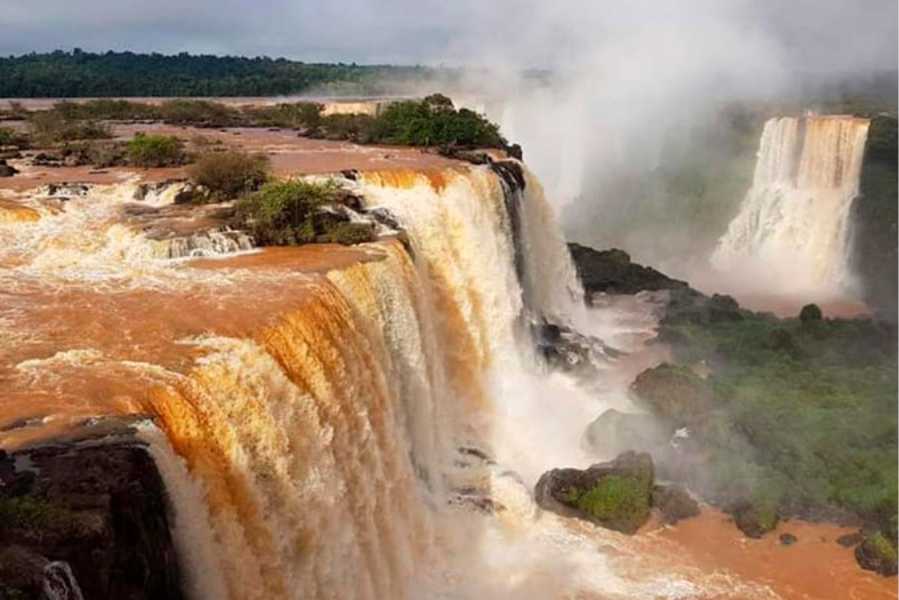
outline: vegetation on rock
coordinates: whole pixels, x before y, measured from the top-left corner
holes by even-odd
[[[580,517],[604,527],[632,535],[648,520],[653,498],[654,470],[652,459],[647,453],[626,452],[609,462],[594,465],[585,470],[571,469],[556,469],[543,474],[535,487],[535,499],[541,507]]]
[[[372,224],[349,222],[347,217],[332,208],[341,203],[344,192],[331,180],[321,183],[297,179],[266,183],[258,192],[240,200],[236,207],[236,224],[250,233],[257,242],[263,245],[299,245],[312,242],[351,244],[371,241],[375,238]]]
[[[863,568],[877,572],[885,576],[893,576],[897,574],[897,552],[895,540],[891,541],[881,533],[876,533],[867,537],[860,545],[856,547],[855,554],[859,563]]]
[[[127,154],[129,163],[135,166],[144,167],[169,167],[184,164],[188,158],[185,153],[183,142],[174,136],[154,134],[143,134],[139,133],[127,143]]]
[[[202,155],[188,170],[189,176],[196,185],[205,187],[209,192],[209,199],[221,201],[235,199],[260,188],[268,179],[270,168],[268,157],[261,154],[250,154],[235,150],[220,152],[213,152]]]
[[[659,457],[666,472],[676,473],[709,499],[740,515],[741,528],[760,534],[773,526],[774,515],[862,520],[886,532],[894,530],[897,508],[896,328],[870,320],[816,319],[817,311],[808,307],[802,311],[805,319],[782,319],[738,309],[726,319],[717,312],[706,313],[713,299],[695,296],[692,303],[680,303],[663,321],[659,337],[671,344],[675,360],[683,366],[702,362],[711,367],[713,375],[708,380],[713,399],[689,427],[690,442],[675,456]],[[646,404],[665,420],[677,422],[678,416],[660,402]],[[719,319],[697,318],[697,315],[719,314]],[[679,367],[682,378],[690,379],[684,367]]]

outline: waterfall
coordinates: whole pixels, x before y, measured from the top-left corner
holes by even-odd
[[[538,182],[523,170],[524,189],[506,183],[486,166],[436,172],[392,171],[365,173],[355,183],[368,208],[390,215],[407,232],[410,251],[400,241],[382,241],[370,249],[379,257],[328,274],[302,290],[302,307],[276,317],[272,325],[251,338],[202,337],[183,341],[205,352],[188,377],[154,392],[149,407],[185,467],[174,467],[167,448],[155,450],[168,486],[185,488],[184,468],[205,493],[206,508],[198,507],[196,492],[176,493],[191,514],[208,514],[212,539],[198,564],[219,564],[230,598],[420,598],[424,578],[443,567],[448,544],[470,543],[442,524],[453,498],[491,493],[486,465],[460,467],[460,448],[490,448],[498,378],[526,371],[533,358],[520,343],[525,296],[539,314],[559,318],[583,296]],[[516,271],[515,219],[520,219],[519,243],[530,291],[525,293]],[[510,194],[519,194],[520,210],[516,217],[506,201]]]
[[[853,284],[849,265],[852,200],[858,195],[862,162],[869,124],[867,119],[839,116],[811,116],[802,118],[783,117],[771,119],[765,124],[761,139],[753,184],[737,215],[720,241],[712,259],[713,266],[723,272],[741,273],[747,279],[758,276],[771,288],[837,295]]]

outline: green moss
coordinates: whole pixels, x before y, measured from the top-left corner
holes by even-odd
[[[593,488],[578,494],[573,503],[580,509],[600,521],[615,521],[642,522],[649,513],[649,500],[646,484],[638,478],[610,475],[601,479]],[[573,493],[570,498],[574,498]]]
[[[65,532],[75,525],[71,511],[53,504],[45,499],[30,495],[11,498],[0,498],[0,529],[9,529],[46,530],[57,532]]]
[[[899,560],[896,549],[882,533],[879,532],[868,537],[865,542],[877,557],[878,557],[884,562],[894,564]]]

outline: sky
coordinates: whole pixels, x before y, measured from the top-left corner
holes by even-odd
[[[642,28],[675,27],[702,37],[710,24],[726,23],[734,46],[762,37],[788,68],[831,70],[863,68],[895,68],[897,52],[897,0],[637,0],[611,2],[604,0],[375,0],[95,0],[0,0],[0,55],[79,47],[92,51],[117,50],[283,56],[300,60],[373,63],[470,65],[499,60],[527,66],[553,66],[582,51],[580,46],[596,38]]]

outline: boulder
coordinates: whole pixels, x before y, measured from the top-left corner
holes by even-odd
[[[765,534],[775,529],[780,519],[776,507],[770,503],[762,501],[754,502],[742,501],[730,510],[736,525],[749,538],[760,538]]]
[[[572,516],[584,519],[606,528],[629,534],[635,533],[649,519],[654,472],[651,455],[644,453],[628,452],[620,455],[613,461],[593,465],[586,470],[574,469],[556,469],[543,474],[537,484],[535,490],[535,500],[540,507],[566,516]]]
[[[20,172],[15,168],[10,165],[8,165],[5,159],[0,159],[0,177],[12,177]]]
[[[617,249],[599,251],[587,246],[570,242],[569,249],[579,276],[583,284],[588,299],[595,293],[620,294],[635,294],[641,291],[653,291],[671,289],[686,289],[688,283],[670,278],[657,270],[634,263],[625,251]]]
[[[656,457],[665,452],[675,430],[673,426],[651,415],[626,413],[613,409],[608,409],[590,424],[585,433],[584,441],[591,449],[608,455],[617,454],[630,450],[647,452]]]
[[[630,388],[639,403],[656,415],[680,427],[690,424],[708,412],[713,407],[713,393],[709,384],[688,368],[664,363],[656,367],[645,370],[637,377]]]
[[[864,541],[855,550],[855,557],[861,568],[873,571],[885,576],[897,576],[897,551],[895,546],[880,532],[867,536]]]
[[[663,521],[669,524],[674,524],[681,520],[700,515],[700,508],[698,502],[692,498],[685,488],[674,485],[672,486],[654,486],[652,493],[652,505],[660,511]]]
[[[798,539],[795,535],[788,533],[784,533],[779,536],[779,540],[782,545],[788,546],[792,545],[798,541]]]

